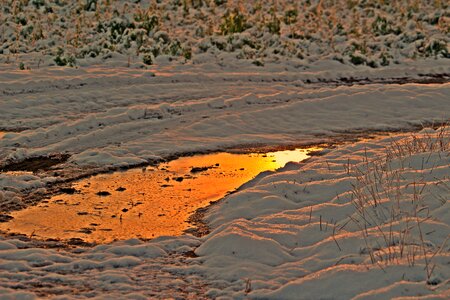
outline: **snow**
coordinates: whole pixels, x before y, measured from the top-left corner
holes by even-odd
[[[26,294],[22,289],[28,289],[34,291],[29,293],[30,299],[46,295],[63,296],[77,295],[82,298],[95,297],[116,297],[120,295],[125,296],[130,293],[139,294],[146,298],[159,292],[158,296],[167,297],[187,295],[190,291],[188,285],[192,284],[192,290],[196,285],[195,281],[202,281],[198,275],[188,275],[180,278],[184,272],[173,274],[166,270],[178,268],[184,258],[182,254],[185,247],[191,248],[199,243],[195,238],[189,237],[163,238],[147,243],[137,240],[123,241],[108,245],[103,245],[88,249],[46,249],[34,248],[31,243],[22,244],[20,249],[14,249],[14,240],[3,240],[2,243],[0,271],[2,275],[0,282],[2,293],[6,293],[13,299],[20,299]],[[181,287],[184,291],[171,291],[166,288],[175,286]],[[178,254],[168,255],[169,250]],[[5,249],[8,244],[11,249]]]
[[[29,205],[28,199],[45,194],[56,183],[107,170],[137,166],[187,154],[243,147],[274,146],[299,146],[341,140],[374,131],[414,130],[450,121],[448,6],[444,1],[413,1],[374,5],[369,1],[299,1],[259,1],[224,1],[158,1],[152,5],[123,0],[84,5],[79,1],[3,1],[0,16],[0,167],[32,158],[57,154],[70,154],[68,161],[41,172],[0,173],[0,205],[5,212]],[[92,247],[63,247],[54,241],[37,241],[27,237],[0,236],[0,299],[73,298],[112,298],[145,299],[149,298],[322,299],[449,298],[449,237],[449,130],[433,127],[412,134],[399,134],[339,144],[306,161],[289,164],[280,171],[263,173],[208,209],[205,218],[212,232],[204,237],[183,236],[158,238],[150,241],[130,240]],[[231,19],[236,8],[246,23],[238,30],[238,19]]]
[[[215,229],[196,250],[210,279],[219,285],[224,279],[227,283],[214,296],[230,295],[234,298],[269,299],[308,299],[312,298],[331,299],[345,299],[370,295],[376,298],[425,295],[434,292],[425,282],[439,281],[437,292],[447,294],[449,290],[445,283],[449,276],[450,269],[445,265],[440,265],[440,261],[448,261],[447,241],[449,232],[448,213],[442,214],[448,204],[449,190],[443,186],[448,186],[448,144],[448,128],[442,143],[447,146],[440,151],[436,147],[433,151],[418,150],[402,157],[386,158],[386,148],[395,138],[387,138],[361,142],[334,150],[321,157],[312,158],[296,169],[283,171],[257,179],[251,186],[231,195],[209,210],[207,218]],[[352,192],[357,184],[358,169],[367,168],[372,161],[386,163],[391,173],[383,174],[389,178],[390,174],[398,174],[401,193],[399,211],[407,216],[395,218],[391,223],[382,216],[396,206],[387,189],[385,194],[380,190],[378,195],[382,205],[374,211],[364,210],[371,223],[359,225],[352,220],[361,222]],[[435,267],[432,273],[427,275],[423,252],[419,260],[412,264],[398,253],[405,222],[410,222],[409,235],[405,239],[412,239],[403,247],[425,247],[429,259],[433,258]],[[258,205],[265,195],[283,197],[284,201],[273,201],[279,205],[268,210]],[[420,196],[411,187],[416,183],[426,186]],[[429,130],[416,137],[402,137],[406,139],[427,139]],[[245,290],[248,279],[254,288],[247,294]],[[420,228],[414,225],[416,214],[421,220]],[[370,168],[368,177],[374,178],[376,170]],[[389,261],[388,253],[396,252],[396,258]],[[387,246],[384,240],[388,234],[391,241]],[[372,250],[376,261],[372,264],[370,256]],[[347,171],[346,163],[349,159],[351,170]],[[360,226],[368,226],[366,235]],[[290,202],[292,207],[286,208],[285,202]]]
[[[3,164],[52,153],[67,153],[71,155],[67,163],[55,171],[65,174],[131,166],[154,161],[182,153],[201,152],[245,145],[306,145],[340,138],[342,134],[371,130],[393,130],[440,122],[450,119],[449,84],[374,84],[331,86],[317,81],[327,72],[329,78],[339,78],[343,73],[318,70],[308,74],[299,74],[292,71],[217,71],[188,66],[182,71],[170,68],[164,75],[145,76],[146,71],[97,67],[72,70],[43,69],[19,76],[20,80],[13,79],[11,70],[2,70],[2,94],[0,128],[25,131],[6,133],[0,141],[0,159]],[[103,245],[90,249],[60,250],[42,249],[31,242],[13,242],[5,237],[1,245],[2,292],[17,298],[51,295],[72,295],[78,297],[121,297],[127,294],[146,297],[175,297],[170,291],[176,289],[178,296],[252,298],[307,298],[316,296],[345,298],[366,296],[382,297],[446,294],[445,282],[449,275],[447,250],[433,257],[433,277],[427,278],[421,254],[416,250],[416,264],[410,267],[404,258],[399,264],[382,265],[386,273],[371,263],[370,254],[357,226],[349,223],[346,234],[335,234],[340,252],[332,235],[334,226],[343,226],[355,209],[350,201],[353,179],[344,169],[347,164],[361,164],[367,154],[370,158],[382,154],[386,145],[405,136],[380,140],[369,140],[324,151],[324,155],[300,164],[291,163],[281,172],[262,174],[208,210],[206,219],[214,231],[203,239],[186,236],[173,238],[173,242],[157,241]],[[404,180],[414,180],[423,158],[426,162],[421,179],[438,190],[429,191],[442,200],[423,199],[433,217],[422,224],[423,231],[432,232],[425,242],[430,253],[440,247],[448,232],[448,208],[435,204],[448,198],[448,192],[438,180],[448,181],[448,162],[435,153],[419,154],[390,162],[393,170],[409,164],[415,170],[403,172]],[[1,204],[11,208],[24,206],[22,197],[34,192],[43,193],[53,183],[65,179],[50,172],[44,174],[0,174]],[[384,69],[371,74],[372,78],[390,78]],[[379,243],[380,235],[373,229],[368,243]],[[341,284],[343,276],[351,282],[368,282],[350,287]],[[407,73],[409,67],[402,65],[392,72],[398,74]],[[199,258],[186,258],[183,253],[195,251]],[[437,289],[425,282],[436,279]],[[37,288],[36,282],[43,280],[46,285]],[[435,130],[427,129],[422,134],[435,134]]]
[[[88,248],[50,249],[37,248],[31,240],[18,241],[3,237],[0,246],[1,290],[16,298],[22,297],[26,289],[30,296],[66,294],[81,297],[121,297],[129,293],[146,297],[222,297],[258,299],[328,299],[413,297],[417,296],[445,298],[449,291],[447,284],[450,273],[447,242],[450,230],[448,222],[449,174],[450,158],[448,154],[450,140],[448,128],[433,130],[428,128],[418,133],[384,136],[343,145],[300,163],[292,163],[277,172],[265,172],[209,209],[206,218],[212,228],[211,233],[201,238],[185,235],[178,237],[163,237],[146,242],[135,239]],[[376,178],[383,171],[377,193],[378,206],[374,206],[370,197],[370,185],[362,185],[367,178]],[[362,208],[371,222],[362,227],[358,223],[364,220],[359,213]],[[189,258],[184,254],[193,251],[198,257]],[[35,281],[43,282],[43,286],[37,287]],[[393,220],[386,212],[394,212]]]
[[[236,74],[237,81],[233,84],[222,80],[228,73],[213,74],[207,85],[201,83],[205,74],[189,75],[189,81],[173,82],[178,75],[174,74],[156,79],[135,80],[131,86],[129,74],[143,71],[119,70],[124,74],[105,78],[98,68],[95,72],[82,80],[87,84],[74,90],[62,90],[44,86],[41,92],[5,95],[0,105],[3,116],[0,127],[9,128],[30,128],[19,133],[7,133],[0,141],[1,151],[0,160],[4,163],[55,153],[68,153],[72,155],[69,161],[73,168],[80,167],[130,166],[157,160],[178,153],[221,149],[240,145],[267,144],[271,145],[306,144],[326,140],[321,137],[359,130],[388,130],[420,125],[424,123],[441,122],[448,118],[450,89],[448,84],[419,85],[415,84],[393,85],[374,84],[370,85],[332,87],[316,84],[297,88],[293,79],[285,78],[286,82],[269,83],[249,81],[254,75]],[[82,76],[86,71],[77,70],[61,78],[52,76],[54,84]],[[18,90],[22,84],[5,83],[9,90]],[[284,74],[274,73],[270,76],[276,78]],[[10,186],[4,182],[1,187]],[[51,177],[42,180],[52,181]]]

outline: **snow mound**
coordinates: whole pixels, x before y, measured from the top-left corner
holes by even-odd
[[[426,129],[416,134],[395,136],[365,141],[335,149],[322,156],[313,158],[297,167],[259,177],[245,188],[229,196],[209,210],[207,218],[214,228],[196,252],[202,264],[202,269],[212,280],[209,296],[257,299],[323,299],[374,298],[426,295],[444,297],[449,293],[447,282],[450,275],[448,246],[449,220],[448,208],[450,196],[449,184],[450,138],[448,127],[436,130]],[[272,203],[263,206],[260,200],[271,195]]]

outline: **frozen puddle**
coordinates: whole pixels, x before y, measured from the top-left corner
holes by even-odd
[[[98,175],[73,183],[73,189],[66,189],[64,194],[57,195],[34,206],[21,211],[12,213],[13,219],[9,222],[0,224],[0,230],[12,233],[19,233],[45,239],[49,238],[60,239],[80,238],[87,242],[105,243],[115,240],[137,237],[146,239],[164,235],[179,235],[191,225],[186,221],[197,209],[208,205],[210,201],[218,200],[254,177],[261,172],[280,168],[290,161],[300,161],[309,157],[307,152],[318,149],[310,148],[272,152],[264,154],[240,154],[220,153],[180,158],[155,168],[151,167]]]

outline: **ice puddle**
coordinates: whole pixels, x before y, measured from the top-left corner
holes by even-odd
[[[13,218],[10,222],[0,224],[0,230],[12,233],[19,233],[43,239],[64,239],[79,238],[87,242],[103,243],[136,237],[145,239],[166,235],[180,235],[191,226],[186,220],[199,208],[204,207],[212,201],[220,199],[254,177],[261,172],[280,168],[290,161],[298,162],[309,157],[308,153],[317,148],[278,151],[261,154],[256,153],[242,154],[219,153],[180,158],[158,166],[142,168],[108,174],[101,174],[73,183],[73,189],[66,189],[63,193],[43,201],[38,205],[12,213]]]

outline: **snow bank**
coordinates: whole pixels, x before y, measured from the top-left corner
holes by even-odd
[[[449,293],[447,281],[450,275],[450,269],[446,263],[449,257],[447,246],[449,229],[448,216],[450,149],[449,129],[435,131],[428,129],[416,135],[370,140],[339,148],[293,168],[258,178],[249,186],[229,196],[209,210],[207,218],[214,229],[195,251],[204,271],[211,280],[211,287],[208,295],[212,297],[229,296],[236,298],[265,299],[309,299],[388,298],[401,296],[434,295],[441,298]],[[270,194],[272,203],[265,205],[260,202]]]

